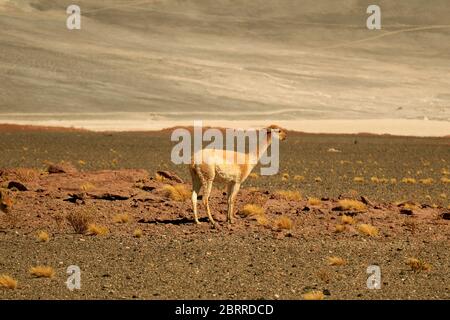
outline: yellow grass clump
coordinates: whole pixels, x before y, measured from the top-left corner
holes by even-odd
[[[432,268],[430,264],[416,258],[409,258],[406,260],[406,264],[411,267],[412,270],[416,272],[423,271],[430,271],[431,269]]]
[[[346,225],[338,224],[336,225],[335,226],[335,232],[338,233],[344,232],[346,227],[344,226]]]
[[[247,216],[245,217],[259,216],[263,216],[265,213],[264,209],[260,206],[256,204],[246,204],[241,211],[242,215]]]
[[[380,179],[378,177],[374,176],[372,176],[371,179],[371,181],[375,183],[379,183],[380,181]]]
[[[37,169],[27,168],[19,168],[15,170],[15,174],[16,173],[18,179],[22,182],[29,182],[34,180],[39,177],[40,173]]]
[[[116,214],[113,218],[113,222],[116,223],[128,223],[130,219],[130,217],[127,213],[123,213],[121,214]]]
[[[355,223],[355,219],[353,217],[345,215],[342,215],[341,217],[341,221],[344,225],[346,224],[351,225]]]
[[[324,295],[322,291],[313,291],[303,294],[303,299],[306,300],[323,300],[325,296]]]
[[[287,217],[282,217],[284,216],[277,218],[275,221],[275,226],[279,229],[285,229],[289,230],[292,229],[293,225],[293,223],[291,219]]]
[[[270,222],[268,218],[264,215],[259,215],[257,216],[256,217],[256,222],[260,225],[264,226],[268,226]]]
[[[354,177],[353,181],[355,182],[362,183],[364,182],[364,177]]]
[[[332,266],[342,266],[346,264],[347,263],[346,260],[340,257],[334,256],[330,256],[332,257],[328,257],[328,264]]]
[[[360,224],[358,227],[359,232],[366,235],[373,237],[378,236],[379,232],[377,228],[369,224]]]
[[[48,233],[44,231],[39,231],[37,235],[37,237],[38,241],[43,242],[48,242],[50,239],[50,237]]]
[[[163,176],[157,173],[155,173],[155,180],[159,182],[163,182],[165,180]]]
[[[109,233],[109,229],[105,226],[102,226],[94,224],[89,224],[87,231],[87,233],[88,235],[101,236],[107,235]]]
[[[301,175],[295,175],[294,178],[295,181],[300,181],[300,182],[305,180],[305,177]]]
[[[275,192],[275,194],[279,196],[281,198],[285,200],[292,201],[300,201],[302,198],[302,196],[300,192],[299,191],[283,190],[280,190]]]
[[[401,182],[407,184],[416,184],[417,182],[415,178],[406,178],[406,177],[402,179]]]
[[[96,189],[96,186],[89,182],[86,182],[84,183],[79,187],[81,191],[86,192],[91,191]]]
[[[321,205],[321,200],[319,198],[311,197],[309,198],[308,199],[308,204],[312,206],[317,206]]]
[[[141,229],[135,229],[133,233],[133,237],[138,238],[142,237],[143,233]]]
[[[316,182],[322,182],[322,181],[321,177],[315,177],[314,180]]]
[[[55,274],[55,272],[53,268],[49,266],[38,266],[30,268],[29,273],[36,277],[40,277],[53,278]]]
[[[282,176],[282,181],[287,181],[289,178],[290,177],[288,173],[284,173]]]
[[[186,186],[182,184],[171,186],[173,185],[164,185],[163,190],[167,196],[171,199],[175,201],[185,201],[191,197],[191,193],[187,188]]]
[[[338,201],[338,206],[337,208],[342,211],[352,210],[361,211],[367,210],[366,209],[366,205],[360,201],[348,199],[343,199]]]
[[[249,176],[249,178],[256,179],[260,178],[258,177],[260,176],[256,173],[250,173]]]
[[[424,178],[426,179],[421,179],[418,181],[422,184],[426,185],[430,185],[434,183],[434,179],[430,178]]]
[[[391,184],[396,184],[397,183],[397,179],[395,178],[391,178],[390,181]]]
[[[441,182],[446,183],[450,183],[450,178],[444,177],[442,177],[441,180]]]
[[[1,274],[3,275],[0,275],[0,287],[8,289],[16,289],[18,281],[11,277],[5,274]]]
[[[86,165],[86,161],[83,160],[79,160],[78,163],[81,167],[82,166]]]

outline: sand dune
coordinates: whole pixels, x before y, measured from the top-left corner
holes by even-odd
[[[241,120],[368,119],[428,119],[450,121],[450,78],[448,74],[450,63],[450,10],[445,0],[426,3],[422,1],[379,1],[383,16],[383,31],[368,31],[365,26],[365,1],[250,1],[111,1],[91,0],[77,1],[82,10],[82,30],[70,31],[65,28],[65,3],[54,0],[12,1],[0,1],[0,122],[13,121],[1,114],[51,113],[54,121],[65,120],[63,113],[85,113],[151,112],[158,119],[167,121],[184,119]],[[273,110],[289,110],[274,114]],[[124,119],[133,120],[125,114]]]

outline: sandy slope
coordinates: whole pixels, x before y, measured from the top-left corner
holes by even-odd
[[[383,31],[368,31],[365,27],[366,1],[276,1],[129,1],[79,1],[82,11],[82,31],[68,31],[65,27],[65,2],[53,0],[1,1],[0,9],[0,113],[61,112],[153,112],[151,119],[238,119],[371,118],[411,118],[450,119],[450,79],[447,75],[450,57],[450,30],[448,24],[449,9],[445,0],[429,2],[418,1],[378,1],[383,10]],[[392,33],[404,29],[413,31]]]

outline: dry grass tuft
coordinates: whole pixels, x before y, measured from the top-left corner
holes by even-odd
[[[301,192],[297,191],[283,190],[280,190],[275,192],[275,194],[281,198],[288,201],[300,201],[302,198]]]
[[[275,223],[275,226],[279,229],[284,229],[288,230],[292,229],[293,225],[293,223],[291,219],[287,217],[282,217],[284,216],[277,218],[274,223]]]
[[[316,182],[322,182],[322,181],[321,177],[315,177],[314,180]]]
[[[165,180],[163,176],[157,173],[155,173],[155,180],[159,182],[163,182]]]
[[[87,210],[83,210],[81,211],[72,211],[66,215],[66,218],[76,233],[83,234],[87,231],[88,227],[92,220],[92,216]]]
[[[260,176],[256,173],[250,173],[249,176],[249,178],[256,179],[260,178],[258,177]]]
[[[5,274],[1,274],[3,275],[0,275],[0,287],[8,289],[16,289],[18,281],[9,276]]]
[[[50,239],[50,237],[48,233],[44,231],[39,231],[37,235],[37,237],[38,241],[43,242],[48,242]]]
[[[351,225],[355,223],[355,219],[353,217],[345,215],[343,215],[340,217],[342,224],[344,224]]]
[[[258,216],[262,216],[265,214],[265,210],[260,206],[256,204],[246,204],[240,212],[243,216],[249,217]]]
[[[51,267],[47,266],[38,266],[30,268],[29,273],[36,277],[40,277],[53,278],[55,274],[55,270]]]
[[[434,179],[430,178],[425,178],[427,179],[421,179],[418,181],[422,184],[426,185],[430,185],[434,183]]]
[[[130,219],[130,216],[126,213],[122,213],[124,214],[116,214],[113,218],[113,222],[116,223],[128,223]]]
[[[348,199],[343,199],[338,201],[338,206],[339,207],[335,208],[341,211],[346,211],[351,210],[358,211],[362,211],[366,210],[366,205],[360,201]]]
[[[270,222],[268,218],[264,215],[258,215],[257,217],[256,215],[256,220],[258,224],[264,226],[268,226]]]
[[[444,177],[442,177],[441,180],[441,182],[446,183],[450,183],[450,178]]]
[[[345,259],[335,256],[331,256],[333,257],[328,257],[328,264],[332,266],[342,266],[347,264],[347,261]]]
[[[93,184],[89,182],[86,182],[81,185],[80,185],[79,189],[84,192],[88,192],[96,189],[96,186]]]
[[[24,182],[28,182],[33,181],[39,177],[40,173],[38,170],[29,168],[19,168],[15,170],[15,172],[19,181]]]
[[[305,177],[301,175],[295,175],[294,178],[295,181],[300,181],[300,182],[305,180]]]
[[[344,232],[346,228],[345,225],[340,224],[336,224],[338,225],[335,225],[335,230],[333,230],[337,233],[339,233]]]
[[[415,178],[404,178],[400,181],[403,183],[408,184],[416,184],[417,182]]]
[[[323,300],[325,296],[324,295],[322,291],[313,291],[303,294],[303,299],[306,300]]]
[[[109,229],[105,226],[102,226],[94,224],[89,224],[87,231],[88,236],[89,235],[98,236],[103,236],[108,234],[109,233]]]
[[[362,183],[364,182],[364,177],[354,177],[353,181],[355,182]]]
[[[141,229],[135,229],[133,233],[133,237],[138,238],[142,237],[143,233]]]
[[[358,231],[363,234],[373,237],[378,236],[379,232],[379,230],[375,227],[369,224],[362,224],[358,225]]]
[[[289,176],[290,177],[288,173],[284,173],[282,176],[282,181],[286,181],[289,180]]]
[[[186,186],[182,184],[171,186],[173,185],[164,185],[163,190],[167,196],[171,199],[175,201],[185,201],[191,197],[191,193]]]
[[[321,205],[321,200],[319,198],[311,197],[309,198],[308,199],[308,204],[312,206],[317,206]]]
[[[416,272],[423,271],[430,271],[432,267],[431,266],[430,264],[420,260],[416,258],[409,258],[406,260],[406,264],[411,267],[412,270]]]

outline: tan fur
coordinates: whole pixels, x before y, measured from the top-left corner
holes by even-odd
[[[215,223],[209,207],[209,198],[212,188],[213,182],[215,179],[224,181],[227,185],[227,198],[228,206],[227,221],[232,224],[235,217],[233,212],[235,199],[241,185],[247,178],[261,157],[270,145],[272,141],[272,132],[278,134],[279,140],[283,140],[287,137],[285,130],[275,125],[272,125],[262,130],[267,130],[267,140],[264,144],[262,150],[257,149],[256,151],[243,154],[233,151],[229,151],[210,149],[204,149],[199,151],[200,155],[198,155],[202,161],[199,165],[194,162],[195,154],[189,168],[191,173],[193,189],[191,198],[193,206],[194,216],[195,223],[199,224],[197,208],[197,197],[202,187],[203,189],[203,202],[206,208],[209,220],[214,227]],[[246,163],[240,164],[237,163],[238,156],[242,156]]]

